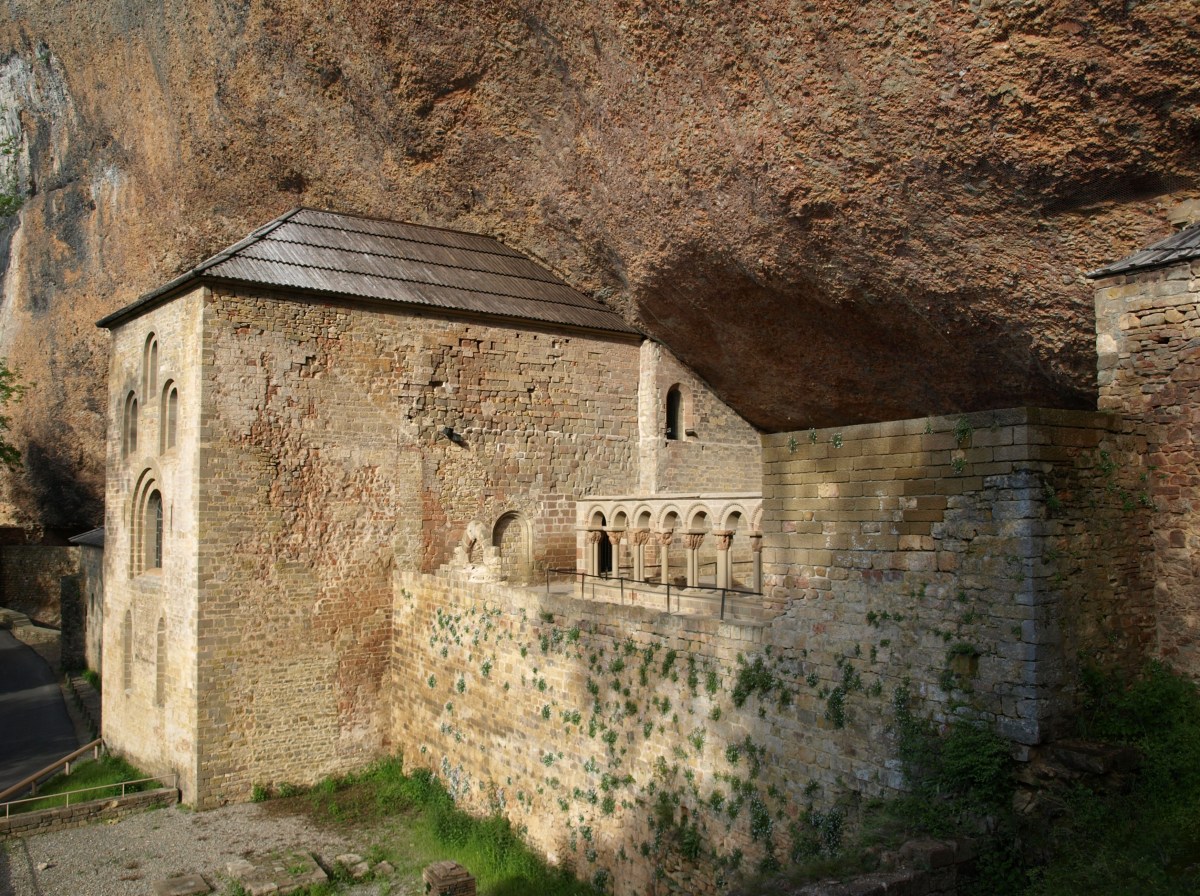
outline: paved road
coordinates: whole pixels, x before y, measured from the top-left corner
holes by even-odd
[[[42,658],[30,648],[16,639],[7,631],[0,631],[0,791],[76,749],[80,745],[55,676]]]

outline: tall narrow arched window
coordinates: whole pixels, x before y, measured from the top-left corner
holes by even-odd
[[[126,398],[122,423],[122,455],[127,457],[136,453],[137,445],[138,411],[138,403],[135,393],[131,391]]]
[[[122,637],[122,687],[125,692],[129,692],[132,688],[133,674],[133,623],[131,611],[127,609],[123,620]]]
[[[682,439],[684,434],[683,411],[683,398],[679,385],[674,385],[668,390],[666,398],[666,438],[670,440],[677,440]]]
[[[157,336],[151,332],[146,338],[143,361],[143,394],[152,399],[157,390],[158,354],[158,347]]]
[[[166,649],[167,642],[165,618],[159,617],[156,635],[155,699],[155,705],[160,707],[164,705],[165,693]]]
[[[163,551],[163,508],[161,492],[155,489],[148,496],[145,509],[145,569],[160,569],[162,565]]]
[[[169,381],[164,385],[160,417],[160,453],[164,453],[174,448],[176,443],[177,433],[178,401],[178,391],[173,381]]]

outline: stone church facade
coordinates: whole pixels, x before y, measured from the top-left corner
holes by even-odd
[[[387,749],[394,569],[428,572],[454,566],[515,584],[543,578],[547,569],[574,568],[587,538],[576,524],[581,496],[757,489],[760,475],[759,435],[662,348],[643,339],[618,316],[574,291],[531,260],[485,237],[297,209],[171,283],[100,322],[112,332],[106,509],[104,735],[110,746],[150,772],[178,771],[185,800],[203,806],[244,799],[258,781],[307,781],[358,766]]]

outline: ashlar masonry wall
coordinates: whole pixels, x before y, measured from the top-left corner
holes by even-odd
[[[570,864],[581,877],[609,882],[618,894],[644,893],[658,875],[680,892],[716,893],[731,875],[811,853],[868,797],[904,787],[891,726],[899,698],[915,713],[941,721],[962,715],[991,724],[1020,748],[1052,738],[1072,705],[1079,663],[1138,666],[1153,635],[1145,507],[1137,494],[1144,441],[1104,414],[1018,410],[765,436],[763,529],[771,594],[764,597],[765,623],[734,623],[440,577],[397,572],[392,665],[392,742],[410,766],[429,767],[470,809],[508,814],[552,860]]]
[[[1138,668],[1154,638],[1145,439],[1112,415],[1017,409],[767,436],[764,440],[764,568],[768,585],[810,659],[853,669],[891,693],[906,680],[934,719],[965,713],[993,723],[999,732],[1019,744],[1036,744],[1054,736],[1074,704],[1080,664]]]
[[[514,514],[531,566],[565,566],[575,559],[575,496],[593,490],[631,489],[637,478],[638,345],[633,339],[432,316],[360,303],[314,300],[241,290],[214,290],[205,305],[204,374],[198,551],[200,792],[203,805],[247,798],[255,782],[306,782],[360,766],[384,749],[390,707],[385,688],[392,645],[392,572],[395,567],[431,570],[453,558],[456,546],[477,557],[489,544],[498,519]]]
[[[201,349],[202,291],[196,290],[149,312],[113,332],[110,366],[107,439],[103,613],[99,614],[102,627],[103,736],[109,747],[152,775],[177,773],[186,800],[195,795],[198,736],[196,732],[197,685],[196,681],[197,605],[196,599],[197,475],[201,389],[198,361]],[[161,494],[163,512],[161,566],[145,563],[146,539],[135,534],[135,522],[149,485]],[[173,446],[161,438],[170,421],[164,397],[173,386],[177,394]],[[135,428],[127,413],[130,398],[138,402]],[[153,339],[153,358],[146,347]]]
[[[1150,524],[1153,532],[1158,653],[1184,672],[1200,679],[1200,400],[1200,260],[1113,277],[1097,281],[1095,296],[1097,327],[1099,406],[1133,425],[1144,426],[1149,438],[1146,491],[1153,506]]]

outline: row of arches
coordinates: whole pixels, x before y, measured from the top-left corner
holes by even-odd
[[[661,530],[683,528],[693,530],[724,529],[738,531],[747,526],[757,531],[761,524],[761,506],[752,506],[750,513],[745,504],[736,502],[715,508],[711,501],[693,501],[681,511],[679,503],[669,502],[654,507],[647,503],[635,506],[632,513],[624,503],[609,507],[597,505],[590,508],[587,515],[590,529],[604,528],[625,529],[629,528]]]
[[[602,513],[585,533],[585,573],[602,577],[615,576],[649,584],[672,584],[678,586],[752,591],[757,594],[762,592],[761,532],[744,528],[714,529],[705,527],[706,517],[693,517],[698,527],[679,530],[671,525],[661,529],[609,527]],[[737,516],[729,516],[731,524],[741,522]]]

